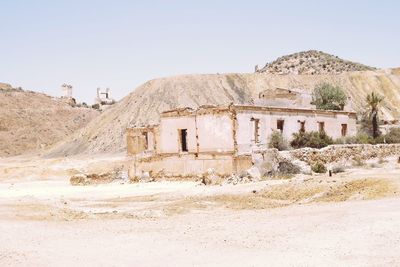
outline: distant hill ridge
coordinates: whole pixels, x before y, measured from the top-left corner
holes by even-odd
[[[310,50],[308,51],[300,52],[280,57],[274,61],[266,64],[263,68],[256,70],[256,72],[274,74],[303,74],[307,75],[334,74],[339,74],[347,72],[376,70],[376,68],[368,66],[358,63],[342,59],[338,57],[321,51]]]

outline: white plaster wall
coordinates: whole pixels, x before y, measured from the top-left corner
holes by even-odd
[[[172,118],[167,117],[161,119],[160,126],[160,141],[159,148],[161,153],[179,153],[181,148],[179,141],[179,129],[187,129],[187,146],[189,152],[196,152],[196,133],[195,120],[194,116],[184,116],[186,117]]]
[[[268,136],[267,130],[270,125],[270,120],[269,116],[261,113],[241,112],[237,114],[237,123],[238,125],[236,134],[237,140],[238,150],[239,154],[244,153],[251,151],[252,146],[256,145],[267,145],[267,134]],[[252,118],[259,119],[259,143],[257,144],[255,142],[255,134],[254,129],[255,131],[254,121],[252,121]]]
[[[197,116],[197,124],[199,143],[199,152],[208,152],[212,151],[223,152],[234,151],[233,130],[233,124],[232,120],[228,114],[206,114]]]
[[[155,141],[154,134],[152,132],[148,132],[147,136],[148,140],[148,151],[154,151]]]
[[[347,124],[347,136],[351,136],[356,134],[356,119],[349,119],[347,115],[343,114],[333,115],[316,115],[312,113],[293,113],[275,112],[267,113],[247,111],[239,111],[237,115],[238,128],[237,131],[238,153],[243,154],[250,153],[252,149],[255,145],[259,146],[266,146],[273,131],[277,129],[277,120],[284,120],[283,137],[288,140],[292,140],[292,135],[300,130],[300,121],[305,121],[305,131],[319,131],[319,126],[318,122],[325,122],[325,132],[334,139],[341,137],[341,124]],[[259,129],[259,143],[255,144],[254,139],[254,123],[250,120],[253,118],[260,120]]]

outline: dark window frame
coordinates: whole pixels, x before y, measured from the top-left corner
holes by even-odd
[[[179,136],[179,143],[180,151],[183,152],[188,152],[188,147],[187,136],[188,134],[187,129],[180,129],[178,130]]]
[[[284,130],[284,126],[285,120],[281,119],[278,119],[277,122],[277,130],[279,130],[282,134]]]

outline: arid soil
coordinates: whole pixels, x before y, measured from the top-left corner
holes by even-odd
[[[400,266],[400,232],[397,227],[400,223],[400,167],[395,158],[388,158],[385,162],[347,170],[332,177],[325,175],[298,175],[288,180],[271,180],[235,185],[228,184],[205,186],[196,181],[159,181],[148,183],[129,184],[124,175],[110,184],[75,186],[69,185],[69,176],[81,172],[104,172],[126,165],[125,155],[96,155],[51,159],[17,157],[0,160],[0,266],[238,266]]]
[[[75,131],[87,125],[92,119],[101,113],[91,108],[86,108],[72,107],[62,99],[51,97],[45,94],[8,88],[0,83],[0,157],[7,156],[18,155],[31,152],[36,153],[43,149],[47,149],[52,145],[64,139]]]

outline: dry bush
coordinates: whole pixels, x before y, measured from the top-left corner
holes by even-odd
[[[338,173],[342,173],[345,172],[346,169],[345,166],[341,165],[336,165],[338,166],[334,166],[332,169],[332,173],[334,174]]]
[[[357,167],[361,167],[365,166],[366,163],[365,162],[361,157],[356,157],[353,159],[353,163],[352,166]]]
[[[369,166],[371,168],[377,168],[381,167],[381,165],[377,163],[370,163]]]
[[[382,157],[379,157],[378,163],[380,164],[384,164],[388,162],[387,160]]]
[[[315,163],[311,166],[311,170],[316,173],[326,173],[327,171],[327,169],[325,165],[321,162],[317,162]]]
[[[392,195],[396,188],[392,183],[386,180],[380,179],[361,179],[357,180],[346,182],[333,187],[330,187],[326,193],[322,196],[315,199],[315,201],[327,202],[336,201],[345,201],[351,198],[358,195],[364,199],[374,199]]]
[[[280,131],[274,131],[271,136],[268,146],[270,147],[268,148],[275,148],[279,150],[280,151],[287,150],[289,149],[289,145],[287,141],[287,140],[284,139]]]

